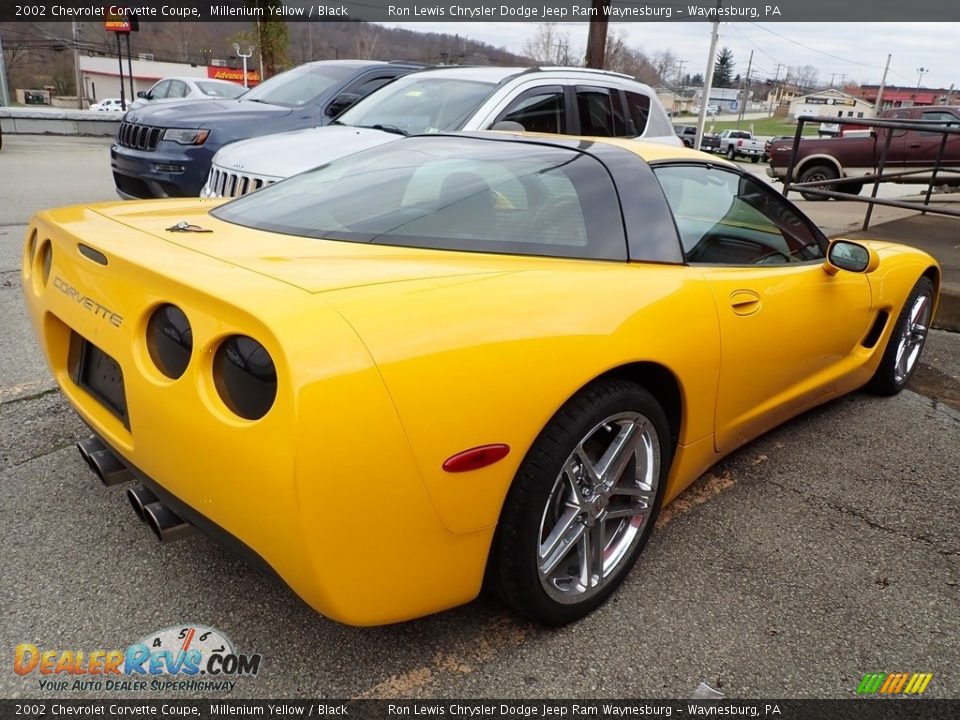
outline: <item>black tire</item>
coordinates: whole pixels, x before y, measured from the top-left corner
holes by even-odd
[[[755,164],[757,164],[760,160],[760,156],[759,156],[753,155],[755,156],[751,156],[751,162]]]
[[[864,187],[864,182],[851,182],[849,183],[844,183],[840,188],[841,192],[849,193],[853,195],[859,195],[862,191]]]
[[[874,375],[868,384],[867,389],[879,395],[890,396],[898,394],[907,384],[920,359],[932,315],[934,285],[929,278],[924,276],[919,279],[912,290],[898,316],[889,338],[880,363]],[[909,333],[915,344],[916,355],[905,372],[902,366],[898,367],[898,352],[907,335],[915,305],[922,296],[926,296],[926,320],[920,324],[925,328],[921,331],[915,328]],[[918,312],[918,319],[923,321],[923,311]]]
[[[726,154],[727,159],[733,161],[736,159],[736,153],[733,147],[731,147],[727,149]]]
[[[595,381],[564,404],[543,429],[524,459],[505,500],[490,556],[486,585],[516,611],[548,626],[562,625],[580,619],[604,603],[621,584],[647,542],[658,513],[670,465],[672,447],[665,413],[650,393],[638,385],[621,379]],[[576,492],[586,504],[572,508],[563,498],[572,499],[571,487],[575,480],[565,470],[574,459],[574,450],[579,447],[595,452],[604,444],[593,439],[619,437],[618,432],[633,433],[638,426],[651,433],[649,447],[659,450],[659,469],[649,471],[649,478],[656,478],[656,487],[647,490],[653,501],[631,505],[632,499],[624,501],[627,507],[646,508],[641,512],[627,512],[645,517],[606,519],[604,514],[625,506],[588,491],[583,473]],[[573,515],[566,526],[581,533],[566,544],[566,549],[555,553],[557,573],[565,571],[572,576],[559,580],[541,577],[540,551],[549,519],[555,532],[564,520],[550,516],[555,510]],[[598,535],[608,543],[599,543],[601,562],[598,578],[584,566],[579,567],[590,579],[582,591],[572,585],[565,590],[561,585],[575,576],[570,564],[578,561],[581,543],[589,547],[596,526],[606,529]],[[634,454],[613,484],[638,472],[640,467],[655,468],[655,463],[638,465]],[[592,519],[579,510],[599,506],[599,515]],[[639,424],[627,431],[616,422],[630,423],[634,416]],[[562,603],[547,591],[548,585],[555,596],[570,593]],[[607,550],[617,560],[607,569]]]
[[[825,165],[814,165],[803,170],[800,175],[797,181],[801,183],[837,179],[839,176],[837,172],[833,167]],[[811,194],[801,190],[801,195],[805,200],[812,201],[825,201],[830,199],[828,197]],[[823,189],[832,189],[831,187],[819,186]]]

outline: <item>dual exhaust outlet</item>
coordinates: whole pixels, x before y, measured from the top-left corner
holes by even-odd
[[[150,489],[143,485],[138,484],[127,489],[127,499],[140,521],[145,522],[161,542],[170,542],[190,536],[195,532],[194,526],[183,520],[160,500],[156,496]],[[97,438],[91,437],[77,443],[77,447],[84,460],[105,486],[112,486],[135,480],[134,475],[116,455]]]

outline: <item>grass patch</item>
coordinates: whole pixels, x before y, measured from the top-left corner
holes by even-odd
[[[743,120],[740,124],[740,130],[751,130],[756,136],[777,136],[786,135],[793,136],[796,131],[796,123],[786,119],[772,117],[753,120]],[[737,129],[737,120],[726,120],[718,121],[708,118],[706,124],[706,129],[709,133],[711,126],[716,133],[728,129]],[[804,136],[816,136],[819,124],[815,123],[805,123],[804,128]]]
[[[731,115],[725,115],[722,120],[712,117],[706,117],[706,132],[718,133],[723,130],[732,129],[752,130],[754,134],[761,137],[768,136],[794,136],[796,129],[796,122],[788,119],[778,118],[764,118],[751,120],[747,119],[743,120],[738,129],[736,119],[730,119]],[[804,127],[804,136],[816,136],[819,125],[818,123],[807,123]],[[675,118],[672,120],[676,124],[696,124],[696,118],[692,118],[686,121]]]

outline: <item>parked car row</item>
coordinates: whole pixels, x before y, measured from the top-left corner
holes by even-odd
[[[126,114],[110,154],[117,193],[126,198],[241,195],[339,157],[409,135],[457,130],[507,129],[592,136],[642,138],[679,146],[664,108],[651,88],[624,74],[580,68],[426,67],[412,63],[347,60],[311,62],[278,75],[238,98],[181,103],[176,107],[145,107]]]

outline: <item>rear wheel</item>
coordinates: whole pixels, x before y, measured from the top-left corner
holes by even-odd
[[[751,162],[755,164],[759,162],[760,160],[760,156],[754,155],[752,156],[751,157]]]
[[[638,385],[620,380],[605,380],[586,387],[560,409],[537,438],[519,470],[505,502],[491,555],[489,579],[500,596],[517,611],[547,625],[561,625],[582,618],[609,598],[624,579],[646,543],[657,515],[670,463],[669,431],[664,412],[650,393]]]
[[[830,166],[822,165],[815,165],[804,170],[799,176],[798,181],[802,183],[827,181],[837,179],[839,176],[836,170]],[[824,196],[815,195],[801,190],[801,195],[805,200],[812,201],[824,201],[830,199]],[[830,190],[830,186],[813,186],[818,189]]]
[[[899,393],[906,385],[915,369],[922,351],[930,324],[933,306],[933,284],[929,278],[921,277],[912,290],[898,317],[889,339],[879,366],[867,388],[878,394],[890,396]]]

